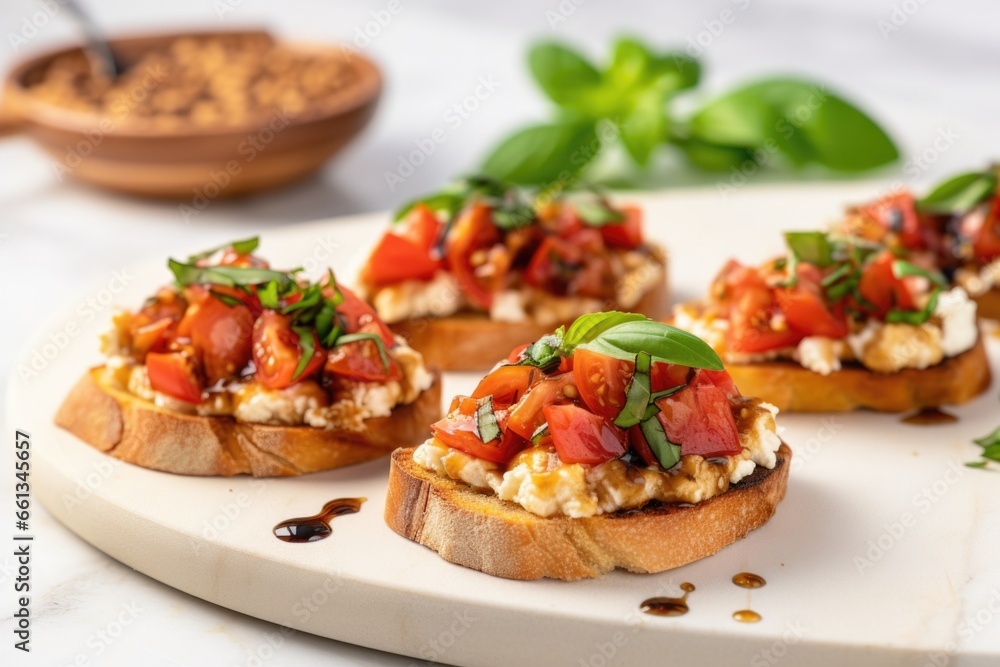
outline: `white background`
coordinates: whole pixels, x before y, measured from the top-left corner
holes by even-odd
[[[49,161],[24,138],[0,139],[0,377],[13,372],[14,353],[56,306],[79,305],[111,281],[116,271],[138,258],[179,254],[275,226],[343,214],[386,209],[472,167],[496,139],[519,124],[544,119],[548,109],[524,72],[524,53],[532,38],[551,37],[574,40],[595,56],[602,56],[612,36],[629,31],[659,45],[684,45],[702,35],[705,91],[711,93],[756,74],[797,73],[825,81],[860,104],[890,129],[911,161],[882,173],[886,180],[928,181],[958,169],[982,165],[998,153],[1000,106],[1000,7],[988,1],[855,0],[835,2],[758,1],[646,2],[511,0],[493,3],[399,0],[401,9],[363,48],[385,69],[386,89],[378,114],[365,134],[312,180],[277,194],[235,203],[215,203],[187,222],[173,204],[118,197],[57,179]],[[64,628],[106,628],[120,613],[123,599],[143,609],[136,622],[102,654],[84,643],[77,653],[94,664],[136,665],[247,664],[249,653],[278,628],[207,604],[139,575],[88,546],[36,508],[34,523],[37,536],[33,588],[36,642],[57,644]],[[92,15],[113,34],[188,27],[222,28],[265,25],[287,38],[350,42],[389,2],[272,1],[201,1],[139,2],[91,0]],[[0,70],[21,57],[74,36],[64,16],[44,17],[39,2],[3,0],[0,16]],[[409,660],[300,635],[288,638],[272,664],[411,664]],[[448,137],[406,181],[391,192],[383,176],[439,126]],[[1,662],[24,661],[10,649],[11,556],[0,557]],[[483,76],[498,86],[458,128],[448,124],[444,114],[474,91]],[[719,33],[715,20],[728,8],[736,18]],[[943,153],[932,147],[941,132],[955,138]],[[32,429],[8,414],[4,440],[14,427]],[[899,29],[888,33],[878,27],[895,19]],[[11,35],[27,35],[27,44],[12,44]],[[11,497],[5,472],[3,508]],[[566,20],[551,25],[561,6]],[[700,180],[714,188],[715,177]]]

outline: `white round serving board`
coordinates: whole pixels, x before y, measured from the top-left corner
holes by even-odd
[[[961,421],[947,426],[913,427],[888,414],[782,415],[779,422],[794,453],[787,497],[769,524],[714,556],[658,576],[617,572],[589,582],[508,581],[456,566],[387,529],[382,519],[388,460],[289,479],[190,478],[146,470],[108,458],[52,425],[52,415],[71,385],[88,366],[99,362],[98,337],[106,321],[81,322],[75,311],[58,313],[20,359],[24,363],[70,320],[83,329],[35,379],[11,378],[9,412],[13,422],[33,429],[33,493],[64,525],[114,558],[170,586],[231,609],[317,635],[420,658],[463,665],[772,665],[778,663],[816,665],[997,665],[1000,657],[1000,478],[997,474],[963,467],[980,452],[970,441],[1000,425],[996,386],[973,403],[953,410]],[[670,277],[675,301],[701,295],[715,271],[730,255],[757,262],[780,249],[780,229],[817,227],[836,216],[844,203],[870,197],[876,186],[857,184],[749,187],[725,196],[713,188],[621,197],[642,203],[649,236],[670,248]],[[334,267],[348,283],[389,218],[384,214],[304,224],[263,234],[260,252],[278,266]],[[367,496],[360,513],[335,519],[331,538],[311,544],[281,543],[270,532],[277,521],[315,513],[328,499]],[[135,277],[116,304],[134,308],[157,286],[170,280],[163,256],[136,264]],[[681,582],[695,583],[688,615],[668,619],[638,613],[639,603],[653,595],[679,595]],[[743,570],[765,576],[767,587],[750,592],[733,586],[730,577]],[[475,375],[452,374],[445,377],[444,398],[473,387]],[[748,607],[764,616],[758,624],[738,624],[730,615]],[[989,340],[996,375],[1000,339]]]

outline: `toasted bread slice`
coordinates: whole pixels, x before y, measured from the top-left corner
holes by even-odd
[[[413,448],[396,450],[392,455],[385,518],[390,528],[404,537],[435,550],[448,561],[500,577],[528,580],[546,577],[571,581],[596,576],[617,568],[638,572],[661,572],[706,557],[735,542],[768,521],[785,494],[792,451],[782,443],[774,469],[760,468],[724,493],[695,505],[671,505],[655,503],[641,509],[583,518],[541,517],[488,493],[478,493],[470,487],[425,469],[413,461]]]
[[[749,364],[727,364],[726,368],[742,393],[758,397],[776,406],[782,411],[813,412],[842,412],[863,408],[886,412],[904,412],[921,408],[964,403],[987,390],[992,375],[981,335],[975,346],[966,352],[923,370],[907,369],[891,374],[876,373],[853,363],[826,376],[813,372],[792,361],[774,361]]]
[[[1000,287],[995,287],[979,296],[974,298],[977,304],[977,312],[980,318],[996,320],[1000,320]]]
[[[392,330],[407,340],[412,347],[421,352],[427,364],[448,371],[468,371],[489,369],[499,360],[506,357],[515,346],[532,342],[553,331],[559,325],[534,321],[512,323],[492,320],[483,312],[464,312],[453,316],[438,318],[422,318],[390,324]],[[668,310],[668,289],[664,264],[664,280],[656,282],[655,286],[645,294],[631,311],[643,314],[653,319],[663,319]],[[612,302],[606,309],[619,309]],[[561,323],[568,326],[572,321]]]
[[[438,379],[412,403],[397,407],[390,416],[366,420],[364,431],[316,428],[305,426],[278,426],[242,423],[228,417],[209,417],[183,414],[166,409],[109,385],[102,380],[102,367],[89,370],[76,384],[57,412],[55,423],[101,451],[120,459],[143,467],[186,475],[221,476],[248,474],[258,477],[290,476],[342,467],[387,455],[402,443],[417,444],[426,438],[429,424],[441,415],[441,383]]]

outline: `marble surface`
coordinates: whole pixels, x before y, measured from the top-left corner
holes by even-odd
[[[400,11],[364,47],[386,70],[387,88],[379,113],[367,133],[313,180],[272,196],[233,203],[215,203],[188,221],[174,205],[113,196],[58,179],[48,160],[23,138],[0,139],[0,313],[0,376],[13,372],[13,351],[21,348],[31,332],[49,326],[54,336],[67,322],[46,323],[54,308],[72,306],[82,321],[108,315],[102,288],[114,291],[116,273],[134,258],[184,252],[271,227],[340,214],[385,209],[470,167],[491,143],[516,124],[545,118],[546,109],[523,71],[523,52],[531,39],[544,36],[574,39],[599,55],[612,35],[629,31],[666,45],[696,39],[728,8],[737,17],[704,47],[706,89],[713,92],[754,73],[793,72],[821,78],[861,103],[892,128],[910,159],[882,175],[886,180],[925,181],[994,158],[1000,138],[996,79],[1000,57],[995,34],[1000,8],[986,0],[920,4],[914,0],[853,0],[836,3],[744,0],[694,3],[512,0],[500,4],[399,0]],[[34,645],[42,650],[27,658],[10,647],[13,559],[6,548],[0,561],[2,664],[99,664],[103,665],[412,664],[408,660],[296,633],[204,603],[136,573],[94,550],[37,507],[33,519],[37,537],[33,573]],[[112,33],[192,26],[225,27],[266,24],[287,37],[351,41],[389,2],[182,0],[154,4],[109,0],[90,0],[93,13]],[[32,0],[5,0],[0,11],[0,67],[73,36],[65,18]],[[446,128],[446,141],[402,184],[390,191],[383,175],[437,127]],[[457,128],[445,118],[450,108],[474,92],[483,76],[497,87]],[[33,427],[5,414],[4,434]],[[3,475],[3,505],[12,499],[11,477]],[[280,652],[261,649],[280,642]]]

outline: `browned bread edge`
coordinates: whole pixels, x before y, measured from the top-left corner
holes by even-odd
[[[785,494],[792,451],[782,443],[774,470],[758,466],[755,472],[722,494],[693,506],[654,504],[641,509],[586,518],[540,517],[491,494],[479,493],[465,485],[422,468],[413,461],[411,448],[397,450],[392,454],[385,518],[390,528],[399,534],[438,552],[445,560],[500,577],[528,580],[546,577],[569,580],[593,577],[620,567],[635,572],[662,572],[708,556],[739,540],[768,521]]]
[[[411,404],[398,407],[387,417],[366,420],[364,431],[241,423],[229,417],[208,417],[180,414],[110,386],[101,381],[101,370],[99,366],[87,372],[72,389],[55,415],[55,423],[101,451],[122,460],[147,468],[186,475],[221,476],[248,474],[258,477],[290,476],[336,468],[385,456],[402,444],[416,444],[428,437],[428,425],[440,417],[440,378]]]

